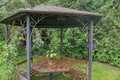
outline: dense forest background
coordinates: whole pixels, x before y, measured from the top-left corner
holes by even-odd
[[[9,15],[15,12],[20,9],[37,6],[40,5],[53,5],[65,7],[75,9],[86,11],[94,12],[102,14],[103,16],[101,20],[98,24],[94,26],[94,33],[93,38],[94,36],[94,42],[97,46],[97,48],[93,50],[93,60],[103,62],[114,65],[118,67],[120,67],[120,0],[0,0],[0,20]],[[7,47],[5,44],[5,32],[4,25],[0,23],[0,80],[10,80],[13,78],[13,74],[15,70],[15,67],[13,61],[15,61],[20,60],[24,58],[24,59],[27,57],[17,57],[18,54],[26,54],[25,47],[26,46],[20,47],[16,45],[16,44],[18,40],[23,34],[22,33],[24,32],[23,28],[17,26],[13,26],[9,25],[9,38],[8,40],[9,44]],[[63,51],[64,55],[75,58],[81,58],[88,59],[87,48],[86,49],[87,39],[87,31],[86,27],[82,27],[78,28],[74,28],[64,29],[63,34]],[[60,30],[58,29],[35,29],[33,34],[32,36],[33,40],[32,49],[32,55],[46,55],[50,53],[55,53],[59,54],[60,42]],[[116,68],[112,68],[101,65],[97,65],[99,64],[97,62],[96,67],[96,69],[93,65],[94,69],[94,72],[96,72],[92,75],[95,76],[93,80],[97,80],[99,78],[102,80],[106,79],[111,80],[115,80],[114,77],[117,76],[116,80],[120,80],[119,73],[116,73],[116,72],[120,70],[113,70]],[[42,39],[44,38],[40,35],[45,32],[46,36],[47,42],[46,43]],[[77,45],[71,45],[72,40],[78,41],[75,44],[77,43]],[[105,77],[107,76],[105,75],[110,75],[109,79]],[[106,67],[105,69],[105,70],[102,68]],[[104,79],[101,78],[102,75]],[[45,44],[50,43],[49,45]],[[97,74],[99,75],[97,77],[96,73]],[[109,71],[113,72],[111,73]],[[112,73],[115,73],[114,75]]]
[[[97,45],[97,47],[93,52],[93,59],[96,60],[109,63],[120,67],[120,4],[119,6],[120,2],[119,0],[33,0],[0,0],[0,19],[2,19],[6,16],[20,9],[29,7],[33,7],[39,5],[54,5],[71,8],[81,10],[93,12],[97,12],[98,13],[103,14],[103,16],[101,20],[98,24],[94,26],[94,41]],[[87,49],[85,48],[86,38],[87,38],[86,36],[87,34],[85,30],[82,30],[85,28],[76,28],[74,29],[65,29],[64,36],[65,37],[64,42],[64,51],[68,53],[75,53],[74,55],[72,54],[68,54],[73,57],[75,57],[81,54],[86,56],[87,52]],[[53,32],[52,33],[49,37],[51,40],[51,44],[48,46],[41,46],[37,44],[43,44],[38,42],[42,41],[41,40],[41,37],[36,32],[37,37],[33,41],[34,44],[33,47],[34,50],[38,50],[38,51],[41,55],[43,51],[44,53],[46,49],[48,49],[52,51],[56,51],[57,52],[59,45],[59,34],[60,36],[59,30],[48,30]],[[11,34],[12,35],[11,42],[13,38],[14,40],[15,38],[19,34],[18,32],[22,29],[19,29],[16,27],[15,26]],[[0,40],[1,42],[4,41],[4,25],[0,24]],[[72,38],[76,39],[78,43],[78,45],[76,46],[70,46],[69,41],[69,39],[73,39]],[[35,31],[37,32],[41,32],[41,30],[39,29]],[[42,49],[40,50],[38,49],[42,47]],[[13,35],[15,33],[17,33],[18,34]],[[69,36],[69,35],[73,35],[74,36]],[[54,36],[58,35],[57,36],[57,37]],[[83,55],[82,58],[84,58]]]

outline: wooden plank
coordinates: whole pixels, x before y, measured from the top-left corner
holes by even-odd
[[[69,70],[70,68],[71,62],[62,60],[45,60],[43,61],[38,62],[34,63],[33,63],[31,67],[37,71],[41,73],[46,73],[59,72],[64,72]]]
[[[26,62],[28,60],[23,60],[21,61],[15,64],[20,65]],[[31,60],[33,60],[33,57],[31,57]]]
[[[65,57],[66,56],[61,56],[62,59],[71,60],[69,61],[74,61],[87,64],[87,61],[85,60],[79,60],[71,58]]]

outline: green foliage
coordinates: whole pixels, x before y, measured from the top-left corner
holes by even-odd
[[[14,64],[12,64],[12,60],[15,56],[17,51],[14,45],[10,45],[6,46],[4,42],[0,42],[0,80],[11,80],[13,75],[14,69]]]
[[[4,40],[4,33],[3,35],[4,31],[4,28],[1,24],[0,27],[1,25],[0,30],[0,41],[3,40]]]
[[[86,41],[87,35],[86,37],[86,32],[87,31],[83,30],[82,26],[81,28],[71,28],[64,30],[63,37],[64,35],[63,42],[64,43],[63,46],[64,54],[67,56],[77,58],[87,58],[87,52],[86,45]],[[77,43],[77,45],[73,46],[72,44],[71,46],[71,40],[75,40]]]
[[[120,1],[118,0],[103,0],[99,1],[95,0],[37,0],[33,1],[27,0],[26,1],[22,0],[0,0],[3,3],[0,3],[0,18],[2,18],[8,14],[10,14],[11,11],[15,11],[20,8],[30,7],[32,6],[36,6],[42,3],[47,4],[55,5],[60,6],[72,8],[80,10],[92,11],[93,12],[98,12],[104,15],[100,23],[94,27],[94,37],[96,41],[97,47],[97,49],[95,49],[93,55],[94,59],[96,59],[100,61],[107,62],[114,65],[120,66],[120,55],[119,57],[120,51],[120,42],[119,44],[120,38],[120,5],[119,7]],[[64,30],[63,52],[66,56],[75,57],[79,55],[81,59],[84,56],[86,56],[87,51],[85,47],[86,45],[87,34],[86,31],[81,31],[85,29],[83,28],[79,29],[70,29]],[[49,36],[51,41],[50,45],[44,45],[40,35],[41,30],[36,30],[36,34],[35,38],[33,35],[33,52],[37,53],[41,55],[45,55],[46,51],[52,51],[52,50],[57,53],[59,53],[60,45],[60,31],[56,29],[52,30],[49,31],[52,32]],[[18,29],[16,27],[15,30],[10,32],[13,32],[13,34],[11,35],[12,39],[10,39],[12,42],[12,43],[16,41],[12,40],[15,39],[16,35],[19,34],[19,31],[15,31]],[[78,44],[75,46],[71,46],[70,43],[70,39],[76,39]],[[4,33],[3,29],[4,31],[3,25],[0,25],[0,32],[3,33]],[[1,36],[0,34],[0,39],[4,39],[2,34]],[[15,36],[12,36],[14,35],[15,33]],[[73,54],[70,54],[71,53]]]
[[[99,1],[93,0],[83,0],[85,1],[81,0],[51,0],[50,3],[56,5],[66,7],[82,10],[90,11],[94,12],[98,12],[104,15],[103,16],[103,17],[100,23],[94,27],[94,37],[96,41],[97,47],[98,48],[94,50],[93,56],[94,58],[92,59],[96,59],[100,61],[107,62],[114,65],[120,66],[120,55],[119,57],[120,51],[120,42],[119,44],[120,38],[120,22],[119,24],[120,18],[120,6],[118,5],[120,2],[119,0],[103,0]],[[78,47],[79,46],[75,47],[71,47],[69,44],[65,44],[65,50],[77,53],[81,53],[79,51],[79,49],[82,47],[82,51],[83,50],[85,50],[82,46],[82,44],[83,44],[84,47],[86,45],[84,43],[80,43],[79,42],[80,46]],[[70,29],[67,30],[70,30],[69,34],[70,33],[73,32]],[[79,36],[78,37],[83,39],[84,41],[84,38]],[[67,39],[64,40],[68,43],[69,43]],[[70,38],[71,38],[71,36],[67,36]],[[69,53],[68,56],[71,56]],[[76,51],[77,48],[77,52]],[[77,33],[76,34],[77,36]]]
[[[79,28],[75,28],[63,29],[63,35],[62,33],[63,37],[63,55],[64,55],[75,58],[85,58],[86,60],[87,56],[86,41],[87,35],[85,33],[87,32],[83,29],[85,28],[83,27]],[[34,37],[33,41],[32,50],[33,53],[39,55],[46,55],[48,51],[53,51],[55,53],[60,54],[60,34],[61,36],[60,31],[60,29],[50,29],[46,30],[50,33],[49,34],[48,36],[50,40],[50,44],[48,45],[44,44],[44,43],[41,38],[41,34],[40,36],[42,29],[38,30],[39,29],[35,29],[34,33],[35,31],[35,33],[33,37]],[[72,39],[76,40],[77,44],[78,45],[74,45],[76,46],[71,45],[71,40],[74,40]]]
[[[94,52],[93,56],[100,61],[107,62],[114,65],[120,66],[120,55],[119,57],[120,51],[120,45],[119,40],[120,42],[120,25],[119,20],[120,22],[120,17],[118,16],[120,16],[119,12],[120,10],[120,6],[118,6],[119,0],[117,3],[117,0],[114,1],[116,1],[113,6],[113,3],[106,1],[106,5],[101,6],[99,9],[100,12],[104,14],[104,17],[102,19],[100,24],[99,25],[101,26],[96,26],[94,32],[95,30],[95,38],[97,39],[97,43],[98,47],[95,51],[95,54]],[[117,5],[117,9],[116,7]]]
[[[58,5],[60,6],[72,8],[82,10],[90,11],[94,12],[98,12],[104,15],[103,16],[103,17],[100,23],[94,27],[94,37],[96,41],[97,47],[98,48],[94,50],[93,56],[94,58],[92,59],[96,59],[100,61],[107,62],[114,65],[120,66],[120,55],[119,57],[120,51],[120,42],[119,44],[120,38],[120,22],[119,24],[120,18],[120,6],[118,5],[120,2],[119,0],[111,0],[113,1],[107,0],[103,0],[99,1],[93,0],[69,0],[71,1],[65,0],[51,0],[51,1],[54,5]],[[71,52],[80,53],[82,52],[77,52],[76,51],[77,48],[77,51],[79,51],[80,47],[82,50],[86,50],[82,47],[82,45],[83,44],[84,47],[86,45],[84,43],[79,43],[81,45],[78,47],[72,47],[68,45],[65,45],[65,49],[69,51],[74,50]],[[77,32],[76,34],[81,40],[81,37],[84,41],[84,38],[77,35]],[[69,28],[70,32],[73,32],[70,30]],[[69,38],[72,36],[68,36]],[[68,55],[70,56],[69,53]]]

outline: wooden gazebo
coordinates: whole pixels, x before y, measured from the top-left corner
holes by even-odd
[[[31,55],[31,35],[32,29],[37,28],[60,28],[61,30],[61,49],[60,53],[62,54],[62,36],[63,28],[71,28],[84,26],[88,27],[88,42],[89,46],[88,50],[89,58],[88,65],[89,63],[88,70],[89,70],[88,75],[88,79],[91,80],[92,80],[92,75],[91,77],[92,69],[92,60],[93,38],[93,25],[94,25],[101,19],[102,15],[95,13],[93,13],[85,11],[81,11],[73,9],[66,8],[54,6],[44,5],[43,6],[39,6],[30,8],[28,8],[20,10],[13,14],[1,20],[0,23],[1,23],[5,24],[6,32],[6,41],[7,43],[8,33],[8,25],[22,26],[26,28],[26,33],[27,37],[26,40],[27,56],[27,80],[30,80],[30,71],[31,59],[30,61]]]

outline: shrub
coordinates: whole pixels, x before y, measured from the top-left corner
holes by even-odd
[[[12,44],[11,46],[9,43],[8,47],[6,44],[5,46],[5,42],[0,42],[0,80],[11,80],[13,77],[14,67],[15,69],[13,62],[12,63],[13,59],[11,58],[14,58],[17,52],[16,47],[15,49],[15,45]]]

